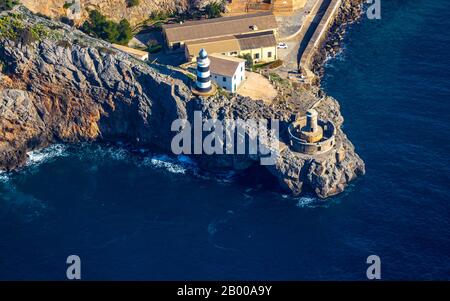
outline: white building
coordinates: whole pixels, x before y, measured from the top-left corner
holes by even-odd
[[[210,68],[211,78],[216,84],[219,87],[230,92],[236,92],[240,85],[245,79],[245,60],[235,57],[227,56],[219,54],[212,54],[209,56],[210,62]]]

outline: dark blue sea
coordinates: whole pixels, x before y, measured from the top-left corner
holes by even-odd
[[[45,150],[32,153],[27,168],[17,173],[0,175],[0,279],[66,280],[66,257],[73,254],[81,258],[82,280],[161,280],[206,279],[339,280],[366,280],[367,257],[373,254],[381,257],[381,279],[450,279],[450,33],[450,15],[446,0],[382,0],[382,20],[369,20],[365,17],[348,29],[342,53],[327,62],[322,84],[327,93],[339,99],[345,120],[345,131],[366,163],[367,174],[351,184],[345,193],[324,202],[310,196],[291,198],[275,190],[267,176],[259,171],[242,175],[229,173],[209,174],[199,171],[194,162],[185,157],[174,158],[141,150],[136,154],[123,147],[91,145],[73,146],[57,145]]]

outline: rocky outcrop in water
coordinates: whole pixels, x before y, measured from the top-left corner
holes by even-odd
[[[254,118],[281,119],[281,141],[293,114],[304,112],[314,105],[322,118],[332,120],[337,127],[336,146],[332,151],[320,156],[307,156],[294,152],[288,147],[284,148],[274,165],[259,168],[267,168],[284,189],[298,195],[307,189],[324,198],[342,192],[349,182],[364,173],[364,164],[341,129],[343,121],[337,102],[315,87],[303,89],[285,83],[279,89],[284,91],[272,105],[239,96],[233,97],[224,95],[203,99],[195,97],[190,93],[188,77],[165,66],[150,66],[112,48],[108,43],[91,38],[65,25],[35,16],[20,6],[14,12],[19,15],[24,28],[39,28],[48,31],[42,39],[24,39],[24,31],[13,39],[0,35],[0,61],[4,69],[0,76],[0,169],[12,170],[22,166],[26,160],[26,152],[58,142],[73,143],[84,141],[121,141],[134,145],[155,148],[170,153],[171,139],[176,134],[171,131],[171,122],[177,118],[192,120],[193,110],[201,110],[204,117],[243,119]],[[242,170],[259,162],[259,155],[201,155],[196,157],[202,167],[215,170],[232,169]]]
[[[336,56],[341,50],[346,30],[348,25],[360,19],[363,13],[363,0],[343,0],[338,12],[327,33],[327,37],[322,46],[316,53],[313,60],[313,72],[320,77],[323,76],[323,63],[327,58]]]

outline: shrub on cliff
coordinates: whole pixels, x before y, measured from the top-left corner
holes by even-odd
[[[63,7],[64,9],[68,9],[74,5],[75,3],[75,1],[71,2],[68,2],[64,3]]]
[[[127,0],[127,6],[130,7],[138,6],[140,2],[139,0]]]
[[[18,1],[16,0],[0,0],[0,11],[3,11],[12,9],[14,6],[18,4]]]
[[[23,17],[19,15],[14,15],[10,16],[4,16],[0,18],[0,37],[4,38],[20,43],[27,45],[32,43],[36,41],[39,41],[49,36],[50,33],[49,30],[40,24],[36,24],[32,26],[27,26],[22,20]]]
[[[124,19],[118,23],[108,20],[99,11],[95,10],[89,13],[89,21],[84,22],[80,29],[84,32],[107,41],[111,43],[115,43],[124,45],[127,44],[132,37],[132,30],[130,25],[128,21]]]
[[[214,2],[209,4],[205,6],[205,11],[208,18],[217,18],[222,16],[222,14],[225,10],[225,5],[224,1],[217,1],[219,2]]]
[[[154,21],[163,20],[165,20],[170,17],[170,14],[168,12],[161,10],[162,11],[156,10],[158,11],[152,11],[150,15],[150,19]]]

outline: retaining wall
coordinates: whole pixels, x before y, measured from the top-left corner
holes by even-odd
[[[312,61],[314,55],[319,49],[326,36],[327,31],[334,19],[343,0],[331,0],[330,4],[315,31],[300,59],[300,67],[310,70]]]

